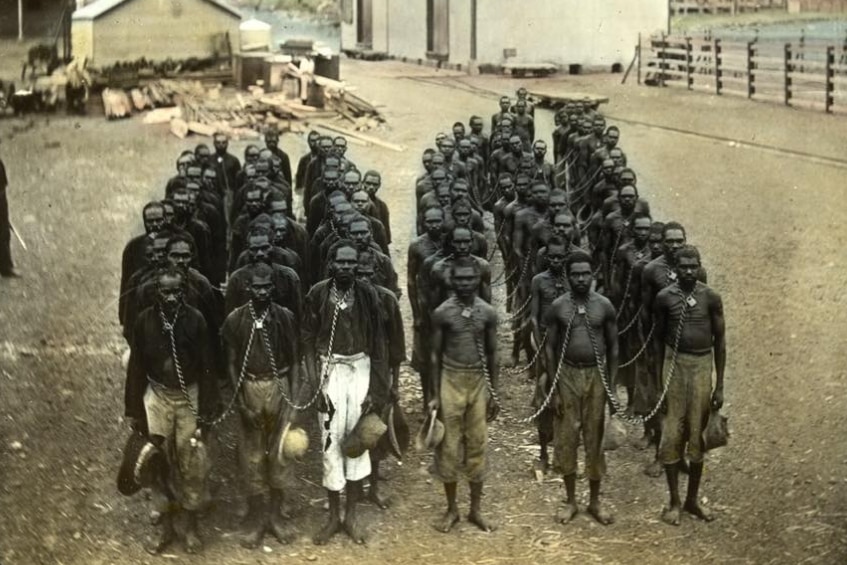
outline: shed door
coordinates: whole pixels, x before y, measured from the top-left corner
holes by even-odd
[[[427,0],[427,50],[430,54],[444,56],[449,55],[449,0]]]
[[[357,43],[369,47],[373,44],[373,23],[372,0],[357,0]]]

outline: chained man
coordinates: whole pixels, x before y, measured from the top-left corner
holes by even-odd
[[[186,276],[174,267],[161,272],[157,277],[158,293],[157,303],[141,312],[135,321],[125,391],[125,413],[134,429],[146,432],[151,442],[164,453],[167,464],[157,484],[167,498],[168,505],[162,515],[160,534],[147,550],[154,554],[160,553],[175,540],[174,517],[180,509],[186,513],[184,536],[187,553],[196,553],[203,548],[197,532],[197,514],[202,502],[209,465],[204,444],[206,433],[216,410],[218,399],[217,380],[212,370],[213,359],[207,325],[201,313],[185,303]]]
[[[706,429],[711,409],[718,410],[723,406],[726,356],[725,325],[721,295],[698,280],[702,266],[698,250],[692,246],[685,246],[674,252],[676,281],[658,293],[653,308],[653,318],[655,323],[658,370],[667,389],[665,413],[662,420],[662,435],[659,448],[659,457],[664,467],[670,495],[670,505],[662,512],[662,521],[672,525],[679,525],[681,510],[705,521],[711,521],[714,517],[699,505],[699,487],[702,476],[705,451],[702,433]],[[678,491],[679,464],[684,454],[689,460],[689,479],[685,502],[681,504]],[[716,377],[712,389],[712,373],[713,363]]]
[[[659,369],[659,360],[655,354],[657,350],[653,314],[654,302],[659,292],[664,288],[677,282],[678,275],[675,266],[675,255],[687,242],[686,230],[681,224],[671,221],[664,225],[662,233],[662,255],[644,266],[641,275],[641,309],[642,324],[648,333],[653,330],[650,347],[654,354],[648,358],[648,367],[651,397],[649,401],[649,406],[655,406],[663,389],[663,383]],[[662,467],[658,447],[661,441],[662,426],[652,431],[657,435],[653,440],[657,447],[654,461],[644,469],[646,475],[656,478],[662,475]],[[703,284],[707,284],[707,274],[705,269],[701,266],[698,272],[698,278]],[[684,467],[685,461],[680,462]]]
[[[271,447],[279,438],[283,413],[291,404],[299,387],[300,338],[297,324],[291,311],[273,302],[271,298],[274,291],[273,270],[268,264],[260,263],[251,268],[251,301],[231,311],[220,331],[227,362],[227,372],[236,397],[240,420],[239,453],[241,472],[247,494],[248,509],[244,520],[245,531],[241,541],[242,546],[253,550],[261,544],[267,529],[283,544],[290,543],[292,536],[280,512],[284,494],[286,463]],[[265,493],[270,490],[270,508],[265,507]]]
[[[546,337],[545,322],[555,300],[570,290],[564,268],[565,261],[570,251],[568,241],[553,235],[546,248],[545,269],[533,278],[531,284],[531,323],[532,335],[537,349],[545,348]],[[549,466],[548,444],[554,440],[554,411],[547,406],[542,410],[543,399],[549,392],[550,381],[544,379],[546,388],[537,386],[533,406],[541,411],[536,420],[540,447],[539,468],[545,474]],[[545,364],[543,355],[538,354],[535,366],[530,368],[537,384],[544,376]]]
[[[330,278],[315,284],[306,297],[303,336],[306,369],[310,381],[321,387],[317,405],[321,435],[321,449],[323,457],[323,485],[327,492],[329,503],[329,515],[326,523],[312,540],[317,545],[324,545],[343,528],[355,543],[365,543],[366,534],[357,512],[357,505],[363,496],[363,480],[371,474],[370,456],[367,451],[358,457],[346,457],[341,447],[362,415],[372,410],[378,411],[386,404],[390,388],[380,370],[385,339],[379,296],[371,284],[356,279],[358,252],[353,242],[345,241],[336,247],[331,259]],[[341,520],[340,498],[342,489],[346,492],[346,509],[343,524]]]
[[[437,410],[444,425],[444,438],[436,449],[435,460],[437,475],[443,483],[448,508],[436,527],[440,532],[448,533],[459,520],[457,501],[457,482],[462,474],[469,482],[471,499],[468,520],[485,532],[493,531],[496,527],[481,514],[481,501],[485,474],[488,433],[487,424],[498,415],[497,387],[499,370],[497,358],[497,314],[495,308],[478,296],[481,272],[479,264],[468,256],[455,261],[451,266],[451,278],[455,294],[442,303],[432,314],[432,343],[431,360],[433,371],[430,411]]]
[[[588,512],[602,525],[611,524],[615,519],[600,503],[601,481],[606,471],[603,441],[607,387],[616,380],[618,357],[616,314],[610,300],[591,290],[593,279],[591,257],[583,252],[573,252],[566,259],[566,270],[571,290],[552,304],[547,321],[547,342],[546,346],[547,382],[540,383],[545,390],[547,386],[553,387],[558,398],[556,402],[555,457],[564,476],[566,499],[556,518],[563,524],[570,522],[578,512],[575,494],[577,466],[577,450],[581,437],[585,452],[585,474],[589,480],[590,494]]]

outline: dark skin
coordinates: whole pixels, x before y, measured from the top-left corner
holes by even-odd
[[[476,339],[481,329],[484,351],[492,388],[496,391],[499,372],[497,361],[497,315],[495,309],[477,297],[480,281],[480,273],[472,267],[453,268],[452,276],[458,308],[444,310],[439,309],[433,314],[431,363],[433,368],[432,393],[429,410],[438,410],[440,403],[440,395],[443,355],[462,363],[475,364],[480,361]],[[444,533],[448,533],[459,520],[456,498],[457,483],[444,483],[447,510],[435,528]],[[483,531],[490,532],[496,528],[481,514],[480,503],[482,488],[481,483],[471,483],[471,507],[467,520]],[[490,394],[487,409],[487,420],[492,421],[497,417],[500,407]]]
[[[668,345],[673,347],[679,322],[679,314],[685,301],[689,309],[679,340],[679,351],[689,353],[700,353],[710,351],[714,357],[716,378],[710,406],[716,410],[722,407],[724,400],[724,382],[726,359],[725,322],[720,294],[697,280],[701,268],[700,261],[694,257],[681,257],[675,267],[678,282],[665,289],[657,296],[653,311],[657,337],[655,341],[658,349]],[[691,461],[686,500],[681,505],[678,489],[679,466],[675,464],[664,466],[670,497],[669,507],[662,512],[662,520],[669,525],[679,525],[681,510],[705,521],[713,521],[713,516],[699,505],[699,489],[704,463]],[[664,376],[664,355],[657,352],[659,374]]]
[[[413,319],[417,322],[421,316],[421,305],[419,300],[418,287],[418,276],[424,261],[428,255],[423,255],[421,249],[413,245],[409,247],[407,265],[407,287],[413,314]],[[425,235],[440,247],[443,237],[442,231],[443,223],[443,212],[439,209],[428,209],[424,215]],[[424,285],[427,281],[421,281]]]
[[[541,383],[543,388],[554,381],[561,357],[560,342],[564,336],[569,320],[573,319],[569,340],[563,357],[575,365],[591,365],[597,362],[589,333],[591,331],[596,341],[599,356],[605,355],[607,376],[610,382],[616,382],[618,362],[618,330],[613,306],[606,298],[590,290],[593,279],[591,264],[587,262],[576,262],[569,265],[568,276],[571,292],[556,300],[551,308],[546,347],[547,380]],[[569,523],[579,513],[575,495],[576,474],[564,475],[567,497],[557,519],[562,523]],[[612,524],[614,517],[601,505],[599,497],[601,480],[591,480],[588,512],[602,525]]]

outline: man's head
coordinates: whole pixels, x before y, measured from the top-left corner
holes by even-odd
[[[172,199],[168,198],[161,201],[162,206],[164,214],[164,229],[167,229],[171,227],[174,221],[176,212]]]
[[[361,251],[368,248],[372,240],[372,235],[370,223],[366,217],[359,215],[352,219],[349,224],[348,234],[358,250]]]
[[[289,227],[289,221],[284,214],[275,214],[271,216],[272,224],[272,243],[277,246],[281,247],[285,247],[285,243],[288,235]]]
[[[612,159],[608,158],[604,159],[601,166],[603,175],[606,180],[612,180],[614,177],[615,163]]]
[[[528,92],[526,88],[524,87],[519,87],[516,92],[516,96],[519,102],[520,101],[525,101],[527,100]]]
[[[593,279],[591,257],[583,251],[574,251],[568,255],[566,262],[567,275],[572,292],[576,295],[585,297],[588,293]]]
[[[427,148],[422,155],[422,164],[424,168],[427,172],[431,172],[432,168],[432,158],[435,150],[431,148]]]
[[[250,231],[248,238],[248,253],[251,263],[264,263],[269,264],[271,260],[272,245],[271,240],[271,233],[266,227],[256,227]]]
[[[676,251],[683,247],[686,242],[686,233],[684,227],[680,224],[676,222],[667,222],[663,229],[663,249],[666,257],[669,263],[673,264]]]
[[[176,166],[177,170],[179,176],[185,176],[187,167],[196,163],[196,157],[190,150],[186,150],[181,153],[176,162]]]
[[[656,259],[662,255],[664,251],[663,241],[664,223],[662,222],[653,222],[650,228],[648,239],[648,244],[652,259]]]
[[[501,173],[498,179],[498,187],[500,194],[508,200],[513,199],[515,194],[515,187],[513,179],[509,173]]]
[[[217,153],[220,155],[226,153],[228,146],[229,140],[228,136],[224,133],[220,132],[216,132],[213,137],[213,144]]]
[[[274,149],[278,147],[280,136],[279,131],[275,127],[271,127],[266,130],[264,135],[264,139],[266,147]]]
[[[455,142],[453,139],[445,138],[438,147],[445,158],[445,162],[449,162],[452,158],[455,151]]]
[[[258,309],[262,311],[270,305],[274,288],[273,279],[273,269],[268,265],[264,263],[259,263],[252,266],[250,270],[251,275],[250,290],[252,302]]]
[[[484,124],[482,117],[475,115],[470,117],[469,124],[472,133],[477,134],[477,135],[481,134],[483,130]]]
[[[526,198],[529,194],[531,180],[529,176],[522,174],[518,174],[515,180],[515,191],[519,198]]]
[[[454,290],[459,298],[467,299],[476,294],[480,283],[481,275],[481,269],[477,262],[473,259],[469,257],[460,257],[455,260],[451,266],[451,282]]]
[[[472,244],[472,233],[469,228],[457,226],[451,231],[451,243],[454,255],[458,257],[462,257],[470,255]]]
[[[167,261],[169,265],[182,271],[187,271],[191,264],[194,256],[193,247],[193,243],[190,237],[185,234],[176,234],[169,239],[166,247]]]
[[[451,196],[454,201],[460,199],[468,198],[469,194],[469,186],[466,180],[462,179],[458,179],[453,182],[451,189]]]
[[[431,161],[432,165],[432,173],[435,173],[435,171],[440,170],[444,171],[446,178],[446,171],[444,168],[446,161],[444,154],[439,151],[433,154]]]
[[[634,217],[631,229],[635,242],[639,247],[644,245],[648,240],[650,233],[652,223],[652,219],[647,214],[639,214]]]
[[[604,138],[606,147],[610,149],[616,147],[619,141],[620,135],[620,131],[618,127],[614,126],[611,126],[606,130]]]
[[[375,255],[369,249],[364,251],[359,251],[356,271],[356,275],[359,280],[371,283],[376,273],[376,262]]]
[[[244,160],[245,164],[254,164],[258,161],[260,154],[260,149],[257,145],[251,144],[245,148],[244,155]]]
[[[588,117],[585,116],[580,119],[579,124],[579,131],[582,136],[589,134],[592,130],[593,125],[593,121]]]
[[[623,152],[619,147],[614,147],[609,152],[609,156],[615,164],[615,166],[625,167],[627,163],[626,157]]]
[[[531,196],[533,204],[540,209],[546,209],[549,204],[550,190],[546,184],[542,182],[536,182],[531,189]]]
[[[149,256],[150,263],[154,266],[161,267],[167,265],[167,249],[170,236],[160,231],[153,239]]]
[[[505,113],[508,112],[511,105],[511,101],[509,97],[507,96],[502,96],[499,101],[499,105],[501,112]]]
[[[348,240],[341,240],[336,246],[332,257],[331,274],[335,281],[341,286],[348,287],[354,280],[356,271],[358,264],[358,251],[353,243]]]
[[[549,217],[554,218],[556,214],[565,209],[567,205],[567,195],[565,191],[557,188],[551,191],[549,197],[549,205],[548,209],[551,216]]]
[[[523,151],[523,143],[519,135],[511,135],[509,139],[509,144],[511,151],[515,154],[521,154]]]
[[[552,226],[552,233],[556,236],[561,238],[566,241],[570,242],[572,239],[575,227],[575,221],[572,215],[568,211],[564,211],[554,216]]]
[[[341,176],[339,170],[336,168],[325,168],[322,174],[322,181],[324,190],[328,193],[338,189],[341,181]]]
[[[163,229],[165,225],[165,215],[164,208],[160,202],[156,201],[153,201],[148,203],[144,206],[142,214],[145,230],[148,235],[154,235]]]
[[[517,115],[522,115],[526,114],[527,107],[526,102],[526,101],[522,99],[518,99],[515,105],[515,107]]]
[[[171,268],[167,268],[157,275],[157,296],[160,307],[165,311],[169,313],[175,312],[184,299],[185,288],[185,277],[183,273],[178,270]]]
[[[445,182],[438,185],[435,189],[436,198],[440,206],[444,208],[451,205],[452,201],[451,184]]]
[[[355,211],[352,205],[347,201],[343,199],[338,200],[334,200],[330,203],[332,212],[332,219],[333,223],[336,227],[340,227],[343,223],[342,218],[347,214]]]
[[[548,241],[546,259],[548,268],[553,274],[558,275],[562,274],[569,247],[567,241],[558,236],[554,236]]]
[[[466,132],[464,124],[461,122],[455,122],[452,127],[452,131],[454,139],[457,143],[466,136]]]
[[[363,187],[371,197],[375,196],[381,187],[381,174],[374,170],[369,170],[364,175],[362,182]]]
[[[311,130],[307,136],[307,142],[311,153],[317,153],[318,149],[318,141],[321,137],[320,133],[315,130]]]
[[[545,156],[547,152],[547,145],[545,141],[541,140],[536,140],[532,146],[533,155],[537,161],[543,161]]]
[[[321,136],[317,142],[318,146],[318,151],[322,157],[327,157],[332,154],[333,150],[333,139],[329,136]]]
[[[606,122],[604,118],[598,116],[592,121],[593,127],[593,132],[595,136],[602,139],[604,135],[606,127]]]
[[[354,209],[358,212],[362,214],[366,214],[369,207],[370,201],[369,195],[364,189],[358,190],[352,193],[351,198],[351,203]]]
[[[348,170],[343,176],[344,192],[350,195],[359,189],[361,182],[361,173],[356,170]]]
[[[288,211],[288,203],[284,198],[280,198],[273,193],[268,195],[266,203],[267,211],[270,214],[283,214],[287,215]]]
[[[194,210],[191,200],[190,192],[187,187],[183,186],[175,189],[172,194],[172,199],[174,207],[175,217],[176,221],[184,221],[193,214]]]
[[[622,215],[629,216],[632,212],[638,199],[638,195],[637,188],[632,185],[625,185],[620,188],[618,195],[618,198],[621,208]]]
[[[676,250],[674,255],[676,271],[681,283],[691,285],[695,284],[697,276],[701,266],[701,257],[699,251],[695,246],[686,244]]]
[[[434,239],[439,239],[442,233],[444,217],[444,212],[442,208],[434,207],[429,207],[424,213],[424,226],[427,234]]]
[[[618,176],[619,186],[624,187],[622,186],[630,185],[636,188],[637,184],[637,177],[634,171],[628,168],[623,168],[625,169],[621,170]]]
[[[463,137],[458,142],[458,152],[461,157],[466,158],[473,154],[473,146],[471,141],[469,138]]]
[[[211,159],[211,150],[208,145],[204,144],[198,144],[195,149],[194,155],[197,163],[204,168],[210,165]]]
[[[334,154],[340,158],[345,156],[348,147],[348,143],[345,137],[341,136],[337,136],[333,141],[333,150]]]
[[[447,134],[443,132],[439,132],[435,137],[435,141],[436,147],[440,148],[441,144],[444,140],[450,138]]]
[[[456,226],[469,227],[471,222],[472,212],[470,201],[464,198],[460,198],[452,204],[452,215]]]
[[[257,187],[250,187],[245,194],[245,209],[250,217],[255,217],[263,211],[264,205],[263,195],[261,189]]]

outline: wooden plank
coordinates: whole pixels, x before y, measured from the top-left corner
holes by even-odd
[[[184,139],[188,135],[189,131],[189,126],[185,121],[180,118],[176,118],[170,121],[170,130],[177,138]]]
[[[610,98],[592,94],[575,92],[565,92],[542,89],[533,89],[527,93],[534,98],[544,100],[550,103],[557,104],[564,104],[570,102],[584,101],[587,97],[592,103],[601,104],[608,103]]]
[[[397,152],[401,152],[405,151],[405,147],[400,145],[384,141],[373,136],[368,135],[332,124],[324,122],[320,122],[319,124],[316,124],[331,130],[361,141],[389,149]]]
[[[161,124],[170,122],[173,118],[181,118],[182,114],[181,108],[177,107],[171,107],[167,108],[160,108],[152,110],[146,113],[142,119],[142,123],[147,124]]]

